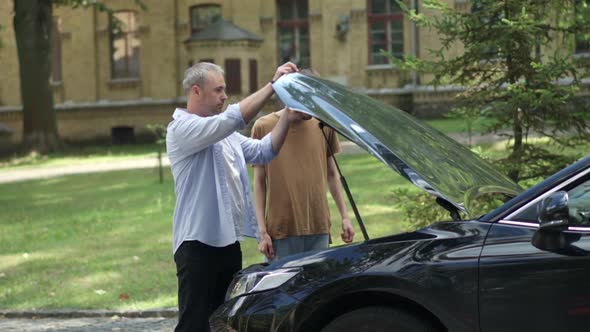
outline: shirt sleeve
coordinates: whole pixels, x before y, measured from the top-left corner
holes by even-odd
[[[244,154],[244,158],[247,164],[254,164],[258,165],[268,163],[278,154],[274,152],[272,146],[271,133],[264,135],[261,139],[249,138],[238,133],[236,134],[240,136],[240,143]]]
[[[174,121],[174,125],[170,126],[176,145],[184,156],[192,155],[227,137],[236,131],[246,126],[239,108],[239,104],[233,104],[228,106],[225,112],[218,115],[207,117],[202,117],[192,114],[188,114]]]

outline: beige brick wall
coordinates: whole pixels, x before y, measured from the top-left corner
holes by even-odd
[[[144,0],[149,10],[143,11],[136,6],[135,0],[104,0],[114,10],[134,9],[139,13],[139,36],[141,40],[140,61],[140,76],[138,80],[115,80],[111,79],[110,39],[107,15],[92,8],[72,10],[68,7],[59,7],[53,12],[62,20],[62,60],[63,82],[53,86],[58,115],[60,134],[67,138],[77,136],[81,138],[110,132],[110,127],[126,122],[142,128],[146,123],[166,122],[175,104],[172,100],[184,95],[181,86],[184,71],[190,62],[210,58],[222,66],[226,58],[237,58],[241,60],[242,91],[249,93],[249,59],[258,61],[258,87],[264,85],[271,79],[278,64],[276,0]],[[394,91],[412,82],[412,75],[403,73],[390,66],[369,66],[367,0],[308,0],[310,37],[311,64],[324,77],[360,89],[369,89],[373,95],[387,102],[407,106],[408,102],[420,106],[438,103],[442,105],[453,98],[453,94],[419,91],[409,98],[404,91]],[[14,128],[20,135],[21,119],[18,111],[9,111],[21,104],[16,47],[12,25],[13,1],[0,1],[0,22],[5,25],[0,34],[3,46],[0,50],[0,66],[2,73],[0,84],[0,122]],[[225,19],[263,38],[263,42],[202,42],[190,44],[184,43],[190,36],[189,7],[199,4],[220,4]],[[427,49],[440,47],[438,36],[428,29],[417,29],[418,45],[417,56],[429,58]],[[412,53],[412,23],[404,19],[404,50],[407,55]],[[342,17],[348,17],[349,31],[340,39],[336,32],[336,25]],[[470,6],[459,0],[443,0],[450,5],[468,11]],[[571,40],[554,44],[556,48],[566,50],[573,48]],[[463,45],[456,45],[448,54],[452,56],[463,51]],[[418,0],[419,12],[431,14],[422,4],[423,0]],[[427,83],[431,77],[420,76],[421,83]],[[113,106],[118,102],[126,102],[127,107]],[[231,96],[231,100],[236,101],[242,96]],[[270,105],[265,110],[273,110],[276,106]],[[96,121],[89,127],[86,120]],[[170,101],[168,105],[161,104],[166,100]],[[409,6],[412,0],[405,0]]]
[[[95,34],[95,10],[91,9],[80,9],[74,10],[64,7],[59,7],[54,10],[54,15],[60,17],[62,30],[61,36],[62,40],[62,85],[58,88],[54,90],[61,92],[56,96],[55,103],[62,103],[68,101],[85,101],[85,102],[97,100],[97,72],[100,68],[97,67],[97,60]]]
[[[239,59],[241,64],[240,70],[241,74],[241,85],[242,95],[228,97],[243,97],[248,95],[250,90],[249,83],[249,60],[256,60],[259,66],[264,65],[259,59],[260,42],[251,41],[228,41],[224,42],[218,41],[200,41],[191,43],[186,45],[188,56],[194,58],[196,63],[200,59],[213,59],[215,63],[223,67],[226,59]],[[258,87],[265,83],[259,82]],[[269,76],[268,80],[272,79]]]
[[[13,5],[12,1],[0,1],[0,23],[3,27],[0,31],[0,38],[2,41],[3,47],[0,48],[0,70],[2,79],[0,79],[0,105],[20,105],[21,101],[20,93],[18,61],[16,43],[12,26],[13,9]]]
[[[259,64],[258,85],[262,85],[270,80],[277,65],[277,33],[276,0],[186,0],[170,1],[146,0],[148,11],[142,11],[137,8],[134,0],[106,0],[106,4],[114,10],[136,9],[139,13],[141,46],[140,57],[140,79],[136,81],[111,80],[110,39],[107,15],[92,8],[73,10],[68,7],[57,8],[54,14],[62,19],[63,84],[54,87],[56,103],[174,98],[183,94],[180,85],[183,74],[190,61],[197,61],[203,58],[214,58],[216,63],[223,65],[225,57],[242,58],[242,86],[248,91],[247,59],[257,59]],[[353,87],[364,88],[398,87],[407,82],[407,78],[391,67],[383,66],[375,68],[368,66],[367,0],[309,0],[310,49],[312,66],[320,72],[322,76]],[[190,37],[189,7],[200,4],[221,4],[224,18],[261,37],[265,40],[254,48],[251,44],[241,48],[225,45],[197,50],[184,42]],[[0,105],[19,105],[18,84],[8,84],[18,80],[14,40],[10,26],[1,33],[6,47],[0,51],[0,58],[7,69],[5,75],[8,79],[0,83]],[[421,48],[433,45],[436,41],[436,36],[429,32],[420,30],[419,35]],[[336,25],[342,17],[348,17],[349,29],[343,38],[337,38]],[[411,23],[406,19],[404,23],[406,52],[411,53]],[[10,2],[0,2],[0,14],[3,21],[10,21]]]
[[[183,102],[169,100],[138,102],[129,104],[124,102],[105,104],[92,103],[84,105],[80,104],[76,106],[59,106],[56,112],[60,137],[67,141],[82,141],[100,138],[108,140],[111,136],[111,128],[116,127],[130,127],[134,129],[135,134],[140,136],[150,132],[146,129],[148,124],[159,124],[166,125],[170,120],[175,107],[185,107]],[[22,113],[19,109],[9,110],[0,110],[0,122],[14,130],[14,134],[9,140],[17,144],[22,138]]]

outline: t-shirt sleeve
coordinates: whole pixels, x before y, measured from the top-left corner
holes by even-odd
[[[337,154],[341,152],[341,149],[337,134],[334,130],[330,128],[328,134],[328,139],[330,146],[331,149],[328,149],[327,153],[329,157],[330,156],[332,151],[333,154]]]
[[[254,123],[251,133],[251,137],[257,139],[261,139],[264,135],[262,125],[260,119]]]

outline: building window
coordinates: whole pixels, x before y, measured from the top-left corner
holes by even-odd
[[[202,5],[197,5],[190,7],[191,35],[195,35],[204,29],[209,25],[217,21],[222,18],[221,6],[214,4],[204,4]]]
[[[62,36],[61,19],[58,17],[53,17],[53,24],[51,36],[51,82],[62,82]]]
[[[277,6],[278,10],[278,33],[279,59],[281,64],[290,61],[296,64],[301,68],[310,67],[309,31],[308,14],[308,0],[278,0]]]
[[[250,93],[255,93],[258,89],[258,71],[257,60],[253,59],[249,59],[249,83]]]
[[[139,58],[141,42],[139,38],[137,15],[134,11],[120,11],[113,14],[114,18],[111,16],[111,26],[113,27],[111,33],[111,70],[113,79],[124,78],[139,78]]]
[[[227,94],[241,94],[242,90],[241,83],[241,63],[240,59],[226,59],[225,62],[226,84],[226,90]]]
[[[575,21],[582,24],[587,26],[587,25],[590,20],[590,4],[585,0],[577,0],[575,3],[575,14],[576,16]],[[586,53],[590,53],[590,39],[588,34],[578,33],[575,37],[575,54]]]
[[[382,54],[381,49],[395,57],[402,58],[404,55],[403,32],[403,14],[401,9],[395,0],[369,0],[369,7],[368,21],[369,27],[369,48],[370,52],[369,59],[369,64],[385,64],[389,63],[388,57]]]

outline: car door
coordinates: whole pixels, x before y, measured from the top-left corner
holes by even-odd
[[[503,331],[587,331],[590,327],[590,173],[586,170],[560,184],[515,212],[507,216],[492,226],[485,242],[480,260],[479,279],[479,300],[480,328],[482,332]],[[569,227],[564,231],[544,232],[538,231],[538,216],[537,207],[543,198],[558,190],[567,192],[569,197]]]

